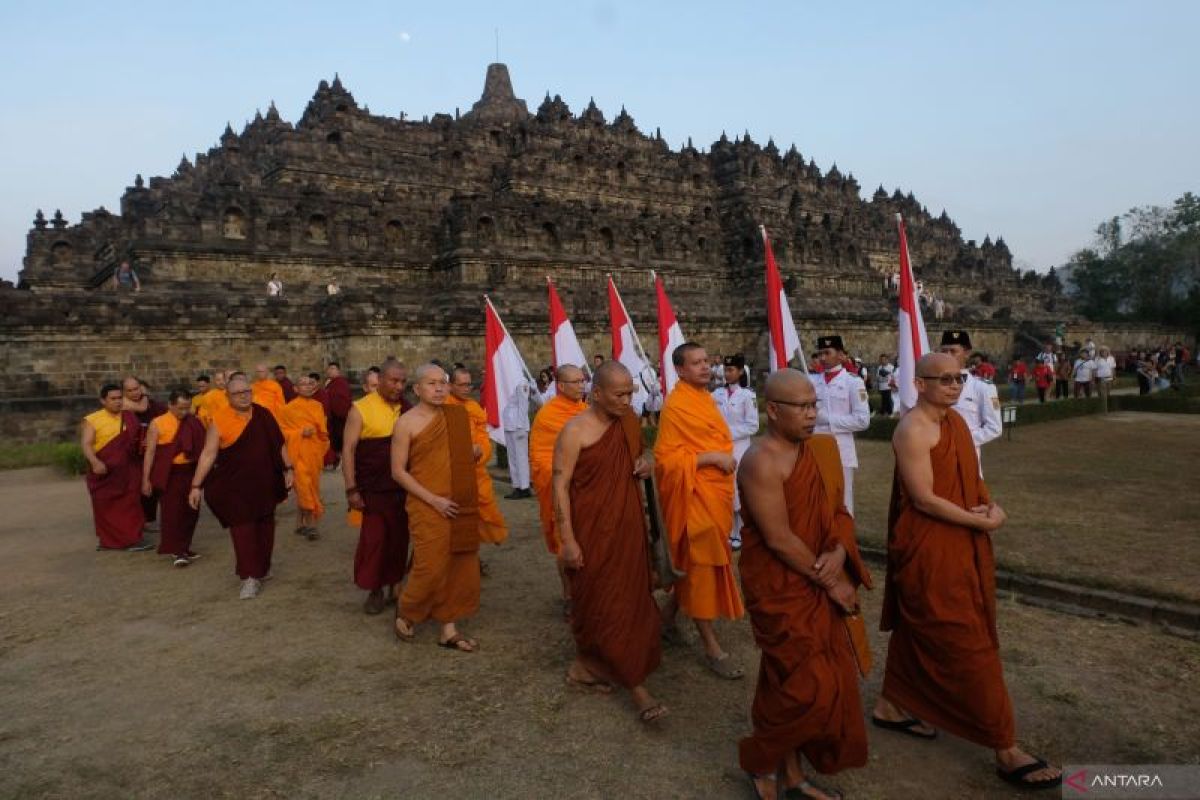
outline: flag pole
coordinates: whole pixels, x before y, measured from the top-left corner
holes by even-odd
[[[622,297],[612,278],[612,274],[608,272],[607,277],[612,284],[615,293],[628,322],[633,339],[638,351],[639,357],[653,370],[653,363],[649,358],[640,340]],[[652,275],[655,273],[651,270]]]
[[[482,295],[488,307],[490,307],[497,321],[504,332],[505,336],[513,341],[515,348],[515,340],[508,331],[501,317],[487,294]],[[536,385],[536,381],[529,370],[524,358],[520,353],[518,348],[517,352],[527,379],[534,385]]]

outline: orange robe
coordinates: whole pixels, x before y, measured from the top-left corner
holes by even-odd
[[[572,528],[585,558],[582,570],[568,570],[573,606],[571,621],[577,656],[589,672],[605,681],[628,688],[640,686],[661,661],[661,618],[652,596],[653,586],[643,502],[638,480],[633,476],[634,464],[643,447],[640,419],[631,413],[611,424],[598,441],[580,451],[569,488]]]
[[[323,405],[315,400],[298,396],[285,405],[277,417],[286,442],[290,459],[294,469],[294,484],[299,508],[320,518],[324,509],[320,495],[320,479],[329,442],[326,417]],[[303,434],[304,429],[310,429],[314,432],[306,438]]]
[[[538,500],[542,531],[548,551],[556,556],[562,547],[554,522],[552,475],[554,447],[558,434],[570,419],[587,408],[586,401],[576,402],[556,393],[536,414],[529,437],[530,476],[532,485]]]
[[[210,426],[214,416],[223,410],[229,408],[228,397],[225,389],[213,388],[204,394],[202,401],[197,411],[197,416],[206,428]]]
[[[273,379],[255,380],[251,386],[252,392],[252,399],[254,403],[268,409],[277,420],[286,403],[282,387]]]
[[[492,442],[487,429],[487,414],[476,401],[470,399],[461,401],[451,395],[446,398],[446,404],[465,408],[470,419],[472,435],[472,442],[480,447],[482,453],[476,463],[477,490],[480,521],[480,538],[483,543],[500,544],[508,538],[508,532],[506,522],[496,502],[492,478],[487,468],[493,449]]]
[[[732,553],[728,539],[733,522],[734,476],[712,466],[698,468],[695,461],[700,453],[717,451],[733,455],[731,432],[708,391],[679,382],[668,396],[661,413],[659,430],[654,451],[656,476],[664,520],[675,566],[687,574],[674,585],[680,608],[693,619],[740,618],[744,611],[733,574]]]
[[[464,409],[457,406],[443,406],[426,427],[411,438],[408,472],[427,489],[436,495],[453,499],[460,506],[454,519],[445,518],[431,506],[409,492],[406,503],[413,554],[411,570],[400,598],[400,615],[414,625],[431,618],[443,624],[472,615],[479,606],[480,582],[477,489],[469,419]]]
[[[841,610],[821,587],[789,567],[770,549],[744,504],[741,511],[746,516],[739,570],[754,636],[762,654],[756,691],[751,711],[753,734],[738,743],[741,768],[755,774],[774,773],[789,752],[800,751],[822,774],[867,764],[867,738],[858,683],[860,671]],[[845,567],[852,583],[870,585],[870,575],[863,564],[855,540],[853,519],[843,505],[843,473],[836,441],[829,435],[816,435],[805,444],[784,487],[790,531],[818,556],[840,542],[846,551]]]
[[[983,746],[999,750],[1013,746],[1015,736],[1013,712],[1003,676],[996,623],[995,564],[990,534],[938,520],[914,508],[898,473],[894,481],[889,521],[888,562],[881,630],[891,631],[882,696],[929,724]],[[953,409],[942,422],[939,442],[930,452],[936,495],[965,509],[990,502],[988,492],[980,476],[975,448],[967,425]]]

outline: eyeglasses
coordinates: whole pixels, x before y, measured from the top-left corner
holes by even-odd
[[[570,380],[558,380],[558,383],[567,384],[582,384],[586,382],[586,379],[580,378],[582,379]]]
[[[923,380],[936,380],[942,387],[948,387],[954,384],[964,385],[967,380],[967,376],[958,372],[957,374],[946,374],[938,376],[916,376]]]
[[[806,402],[805,403],[779,400],[768,400],[769,403],[773,403],[796,407],[804,411],[817,411],[820,405],[820,401]]]
[[[251,390],[248,389],[246,390],[229,392],[229,395],[234,396],[240,396],[253,394]]]

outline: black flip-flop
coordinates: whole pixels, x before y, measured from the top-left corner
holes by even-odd
[[[912,717],[900,721],[884,720],[872,714],[871,721],[876,727],[901,733],[924,740],[931,740],[937,737],[937,731],[927,734],[918,732],[912,729],[917,726],[926,724],[920,720]]]
[[[1028,781],[1024,779],[1027,775],[1049,766],[1043,759],[1038,758],[1033,763],[1007,771],[997,767],[996,771],[998,776],[1005,782],[1020,788],[1030,790],[1039,790],[1053,788],[1061,786],[1062,778],[1061,774],[1053,778],[1047,778],[1034,781]]]

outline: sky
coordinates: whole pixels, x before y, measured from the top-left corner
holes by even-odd
[[[797,147],[821,166],[855,174],[867,198],[878,185],[910,191],[936,215],[945,208],[969,239],[1003,236],[1021,267],[1044,271],[1090,243],[1099,221],[1144,204],[1168,205],[1186,191],[1200,191],[1200,107],[1195,89],[1200,72],[1200,2],[1074,0],[986,2],[645,2],[355,2],[96,2],[3,0],[0,11],[0,279],[15,279],[35,211],[61,209],[71,223],[99,205],[114,211],[134,176],[171,175],[180,158],[214,146],[228,120],[236,130],[273,100],[286,121],[297,121],[320,80],[338,74],[359,103],[377,114],[414,118],[471,107],[481,92],[487,64],[499,58],[509,66],[516,92],[534,110],[546,92],[560,95],[579,114],[593,97],[611,122],[623,104],[646,133],[658,127],[675,150],[691,135],[697,147],[708,147],[723,131]]]

